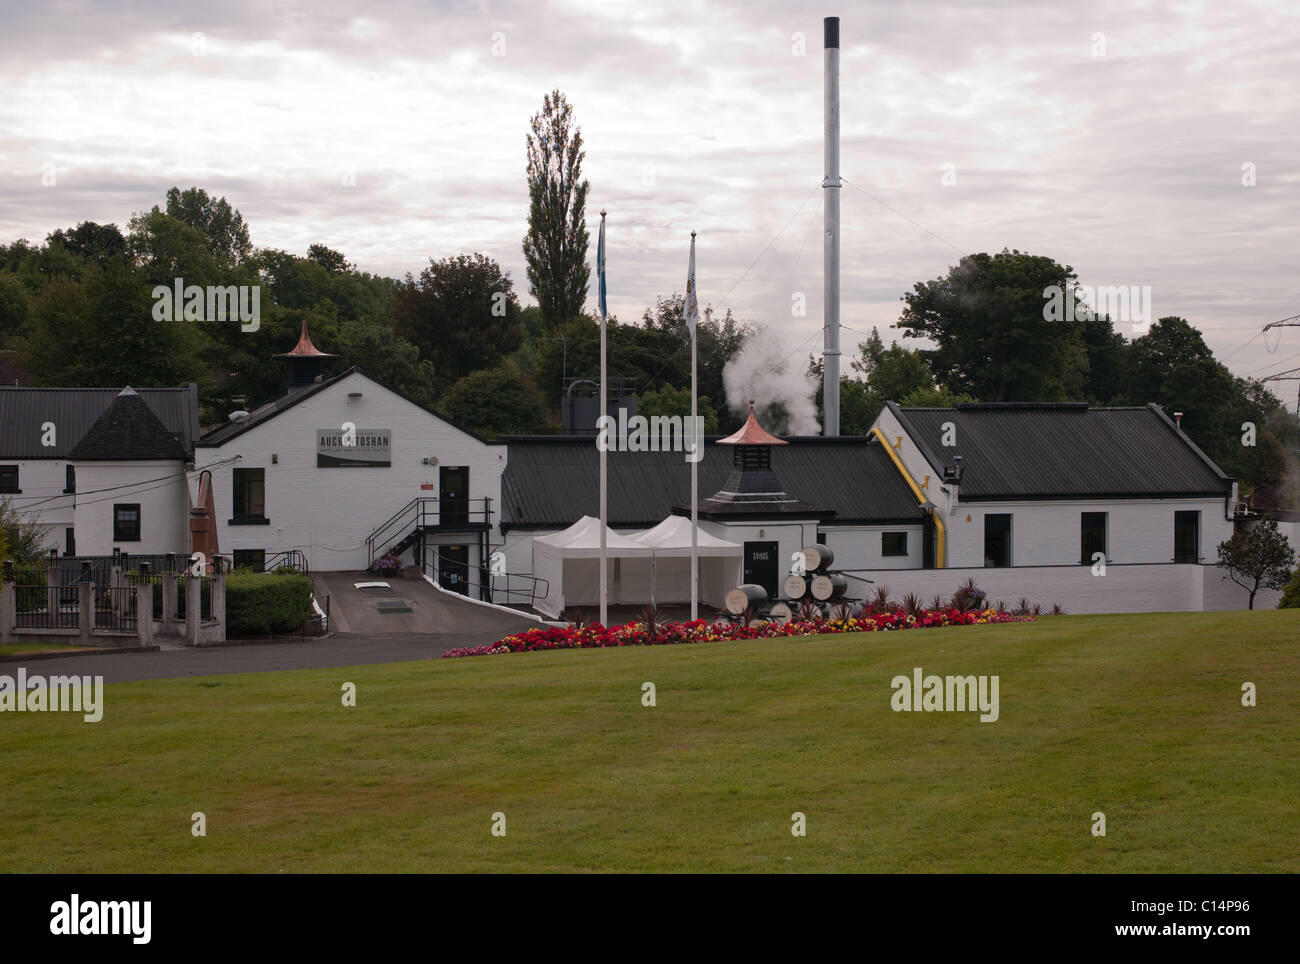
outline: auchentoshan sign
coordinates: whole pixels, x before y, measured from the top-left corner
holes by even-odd
[[[391,467],[391,430],[387,429],[317,429],[317,467]]]

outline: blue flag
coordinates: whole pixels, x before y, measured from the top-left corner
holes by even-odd
[[[598,288],[598,305],[602,322],[607,318],[606,268],[605,245],[605,216],[602,212],[599,234],[597,260]]]

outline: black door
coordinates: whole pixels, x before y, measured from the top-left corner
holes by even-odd
[[[776,598],[780,572],[778,542],[744,542],[744,583],[761,585],[767,591],[769,598]]]
[[[469,545],[440,545],[432,547],[438,554],[439,585],[445,589],[468,595]]]
[[[985,514],[984,519],[985,567],[1007,567],[1011,565],[1011,514]]]
[[[452,467],[442,466],[440,470],[440,524],[445,525],[459,525],[469,522],[469,467]]]
[[[1199,563],[1199,533],[1200,511],[1175,511],[1175,552],[1174,561],[1179,564]]]

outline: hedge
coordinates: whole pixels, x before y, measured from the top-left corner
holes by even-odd
[[[226,578],[227,638],[296,631],[315,612],[311,602],[312,584],[308,577],[300,574],[256,574],[234,573]]]

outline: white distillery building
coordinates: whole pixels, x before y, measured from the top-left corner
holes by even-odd
[[[554,617],[599,599],[590,548],[597,540],[599,454],[592,436],[522,436],[486,441],[352,367],[328,378],[321,373],[328,355],[315,347],[304,325],[297,346],[282,356],[288,383],[281,396],[199,435],[197,389],[0,389],[0,486],[22,512],[46,526],[47,544],[68,555],[219,553],[237,564],[263,568],[300,552],[313,570],[356,571],[389,552],[452,590],[499,603],[525,604]],[[727,588],[753,582],[778,600],[795,556],[805,545],[826,544],[858,599],[885,585],[893,596],[948,597],[971,577],[992,601],[1061,604],[1069,613],[1245,608],[1246,596],[1215,567],[1216,548],[1239,524],[1234,484],[1158,407],[1092,408],[1084,404],[973,404],[938,410],[888,404],[867,436],[774,438],[752,416],[733,437],[707,440],[699,470],[701,530],[709,537],[700,590],[704,605],[720,606]],[[689,600],[683,553],[689,549],[690,466],[683,453],[609,451],[610,599],[625,604]],[[1262,594],[1256,605],[1272,606],[1276,595]]]

